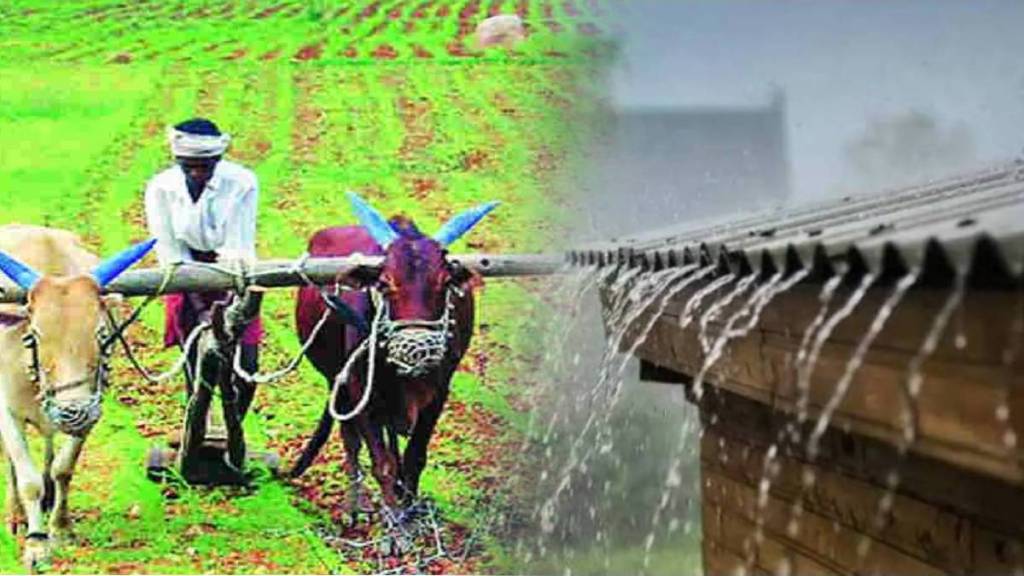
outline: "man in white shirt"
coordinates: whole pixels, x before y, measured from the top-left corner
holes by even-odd
[[[159,173],[148,182],[145,193],[145,207],[149,231],[157,240],[155,250],[161,267],[181,262],[201,262],[227,264],[234,261],[254,262],[258,183],[256,175],[245,167],[222,158],[230,142],[229,134],[222,134],[214,122],[197,117],[168,129],[169,144],[177,164]],[[182,346],[196,324],[207,317],[213,302],[231,297],[226,291],[169,295],[165,297],[165,346]],[[259,345],[265,333],[258,315],[242,335],[242,366],[252,374],[257,370]],[[235,378],[239,416],[244,416],[253,398],[255,387]],[[186,377],[188,393],[192,393],[192,382]],[[195,361],[194,350],[190,352],[190,364]]]

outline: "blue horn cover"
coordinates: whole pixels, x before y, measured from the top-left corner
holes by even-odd
[[[383,216],[356,193],[349,191],[347,195],[353,210],[357,218],[362,225],[382,248],[387,246],[392,242],[398,238],[398,235]]]
[[[152,238],[143,242],[138,243],[126,249],[112,257],[102,262],[95,267],[92,274],[99,286],[104,287],[126,270],[145,256],[153,247],[156,243],[156,239]]]
[[[500,204],[500,202],[493,201],[488,203],[469,209],[453,217],[446,223],[434,234],[433,238],[443,246],[448,246],[456,241],[476,225],[479,221]]]
[[[0,251],[0,270],[21,288],[27,291],[31,289],[40,278],[40,274],[28,266]]]

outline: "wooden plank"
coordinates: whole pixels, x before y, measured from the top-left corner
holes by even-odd
[[[912,453],[900,460],[893,446],[882,441],[833,428],[824,434],[816,464],[820,467],[877,486],[885,486],[889,475],[897,471],[901,480],[900,494],[962,515],[980,519],[986,524],[1011,533],[1024,531],[1019,518],[1024,518],[1024,492],[1019,487],[989,476],[955,467],[944,461]],[[785,414],[775,411],[756,401],[725,391],[719,391],[712,397],[706,398],[705,405],[715,402],[713,407],[702,406],[701,415],[706,425],[705,434],[711,433],[731,441],[750,446],[752,450],[764,451],[776,440],[778,431],[790,421]],[[802,461],[807,456],[802,446],[781,444],[780,453]]]
[[[1007,365],[982,365],[937,359],[925,364],[923,387],[917,399],[919,418],[919,436],[912,450],[1017,483],[1024,484],[1024,442],[1007,444],[1007,434],[1019,439],[1024,434],[1022,417],[1001,422],[997,415],[1006,403],[1024,404],[1024,396],[1017,399],[1008,384],[1015,377]],[[795,375],[792,365],[799,342],[764,333],[757,332],[730,345],[726,357],[710,371],[709,380],[741,395],[790,411],[796,407]],[[872,350],[856,374],[844,399],[833,417],[835,424],[896,445],[902,437],[901,394],[905,383],[910,356],[883,350]],[[679,330],[670,317],[657,321],[650,337],[638,351],[639,356],[681,373],[693,375],[699,372],[703,356],[696,330]],[[842,344],[827,343],[824,347],[810,379],[809,406],[811,417],[816,418],[829,400],[853,350]]]
[[[793,576],[824,575],[835,575],[850,574],[840,567],[829,565],[825,558],[817,558],[788,544],[785,538],[770,531],[763,531],[759,543],[756,537],[756,526],[743,516],[730,510],[722,510],[721,519],[723,536],[721,540],[731,544],[722,544],[727,547],[733,543],[741,543],[744,549],[749,549],[753,556],[755,568],[770,574],[789,574]],[[747,558],[746,554],[736,554],[741,558]]]
[[[882,527],[874,525],[879,513],[879,503],[887,493],[886,489],[823,467],[811,465],[789,457],[782,450],[774,461],[777,472],[773,477],[770,488],[771,493],[786,501],[802,501],[804,507],[893,546],[906,553],[950,572],[964,572],[971,563],[971,524],[968,519],[949,510],[909,497],[898,492],[894,494],[890,513],[881,516],[886,521]],[[724,437],[707,428],[702,438],[701,456],[703,465],[731,478],[737,479],[756,487],[763,477],[765,451],[736,440]],[[814,473],[815,481],[812,487],[805,489],[802,479],[807,471]]]
[[[760,516],[766,530],[776,535],[784,546],[800,551],[812,558],[821,558],[830,565],[841,567],[845,571],[857,573],[936,575],[945,574],[941,569],[904,553],[884,543],[869,538],[870,546],[862,557],[857,551],[864,535],[834,520],[805,509],[798,519],[793,517],[791,503],[770,494],[764,507],[759,509],[757,503],[757,489],[707,468],[703,468],[703,496],[723,508],[723,514],[737,514],[754,524]]]
[[[1011,535],[983,527],[979,527],[974,533],[973,545],[973,568],[972,573],[982,575],[1010,575],[1019,576],[1024,574],[1024,539],[1020,534]]]

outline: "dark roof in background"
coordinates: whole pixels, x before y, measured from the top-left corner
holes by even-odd
[[[690,263],[719,263],[723,271],[771,273],[809,266],[822,274],[833,274],[840,262],[856,271],[869,271],[883,275],[897,275],[916,268],[926,277],[938,280],[962,272],[981,282],[1024,279],[1024,161],[1017,161],[985,170],[907,189],[761,213],[750,216],[662,228],[615,241],[595,243],[570,252],[569,259],[577,264],[604,264],[620,262],[657,267]]]

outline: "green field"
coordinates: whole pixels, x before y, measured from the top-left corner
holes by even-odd
[[[235,138],[229,156],[255,169],[261,184],[258,250],[261,258],[299,257],[309,236],[320,227],[354,223],[342,192],[357,190],[385,212],[411,216],[427,232],[459,210],[490,199],[504,204],[453,250],[519,253],[549,248],[565,201],[556,179],[569,168],[579,130],[567,129],[586,109],[600,9],[596,2],[279,2],[13,2],[0,6],[0,220],[66,228],[79,232],[96,251],[105,255],[145,236],[141,193],[146,179],[169,163],[164,126],[194,115],[210,116]],[[342,531],[346,481],[337,434],[305,477],[293,483],[265,477],[250,490],[200,489],[157,485],[144,479],[144,454],[179,426],[184,401],[178,378],[159,387],[144,383],[119,355],[101,421],[89,438],[71,489],[75,539],[61,543],[51,568],[53,572],[365,572],[379,569],[378,558],[331,544],[325,532],[358,539],[374,526]],[[516,515],[519,499],[506,483],[524,427],[534,340],[529,329],[542,303],[533,282],[490,281],[482,293],[475,342],[453,384],[453,395],[435,438],[422,489],[437,501],[444,518],[444,539],[453,557],[425,567],[434,572],[487,572],[509,567],[508,546],[494,514]],[[326,396],[326,383],[305,363],[297,373],[260,390],[245,429],[252,447],[278,450],[289,464],[314,427]],[[263,312],[269,335],[262,362],[264,370],[283,365],[299,348],[293,329],[293,291],[283,289],[268,296]],[[472,27],[488,13],[519,11],[530,26],[528,40],[515,49],[481,52],[472,47]],[[167,368],[175,355],[160,349],[162,310],[153,305],[129,334],[150,369]],[[0,537],[0,572],[19,572],[19,540],[5,532]]]

